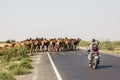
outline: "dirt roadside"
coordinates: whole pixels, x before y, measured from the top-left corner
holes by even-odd
[[[41,53],[35,53],[35,55],[31,57],[33,61],[32,63],[33,69],[32,68],[32,73],[27,75],[16,76],[16,80],[57,80],[57,78],[55,74],[51,64],[47,55],[44,51],[44,53],[40,52]]]
[[[41,56],[44,54],[42,53],[35,53],[35,55],[30,57],[32,58],[32,63],[33,69],[31,70],[32,72],[32,73],[25,75],[21,75],[15,76],[15,80],[36,80],[34,79],[36,75],[36,71],[37,67],[36,64],[37,66],[40,62]]]

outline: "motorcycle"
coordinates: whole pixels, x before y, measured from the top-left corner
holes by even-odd
[[[100,59],[99,54],[99,52],[98,51],[94,51],[92,57],[91,64],[90,62],[89,66],[95,69],[99,66],[98,65],[100,62],[99,57]]]

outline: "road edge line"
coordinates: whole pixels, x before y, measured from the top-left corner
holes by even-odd
[[[62,80],[62,78],[55,65],[48,51],[47,54],[50,61],[54,71],[56,75],[58,80]]]

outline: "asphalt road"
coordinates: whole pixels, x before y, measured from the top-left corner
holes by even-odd
[[[62,52],[54,53],[50,53],[51,57],[52,58],[54,63],[55,63],[56,67],[62,78],[62,80],[120,80],[120,57],[112,56],[113,55],[104,54],[100,53],[101,57],[100,65],[99,65],[97,69],[93,69],[89,67],[88,66],[88,62],[87,58],[86,53],[83,49],[82,51],[70,51]]]

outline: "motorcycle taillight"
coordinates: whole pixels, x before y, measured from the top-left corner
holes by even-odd
[[[94,56],[98,56],[98,54],[94,54]]]
[[[96,56],[100,55],[99,54],[98,51],[95,51],[94,54]]]

